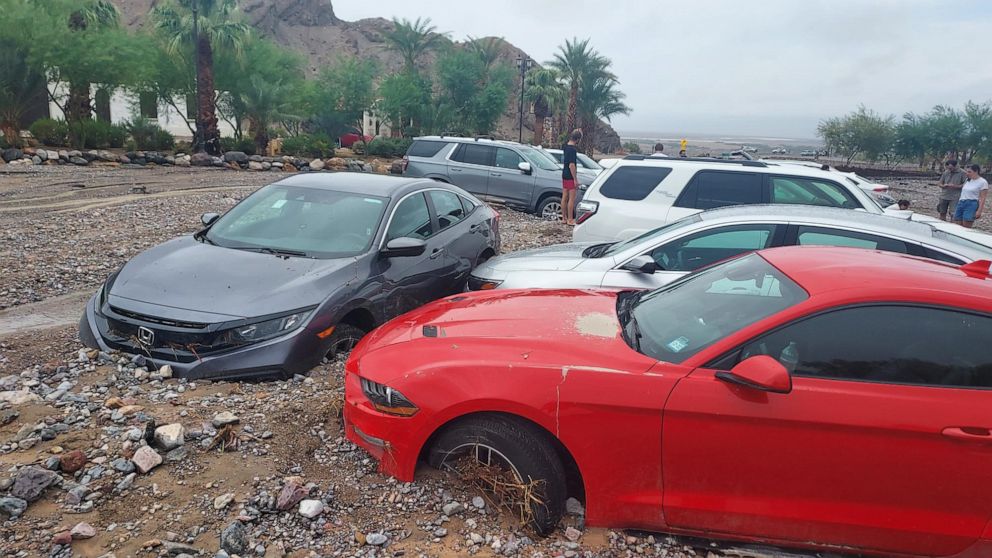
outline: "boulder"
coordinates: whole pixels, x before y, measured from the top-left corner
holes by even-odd
[[[70,157],[69,161],[73,164],[80,166],[85,166],[89,164],[89,163],[85,158],[79,157]]]
[[[185,432],[184,426],[178,423],[174,423],[157,427],[154,432],[154,440],[157,446],[166,451],[179,447],[185,443],[184,436]]]
[[[320,500],[310,499],[302,500],[299,505],[299,514],[309,519],[313,519],[322,513],[324,509],[324,504]]]
[[[58,474],[39,467],[31,466],[21,468],[14,477],[14,483],[10,491],[10,496],[24,500],[28,502],[32,502],[38,499],[46,489],[60,479]]]
[[[313,159],[309,164],[310,170],[321,170],[326,166],[323,160],[317,159]]]
[[[31,392],[27,389],[20,390],[0,391],[0,403],[6,403],[14,406],[32,403],[39,403],[42,401],[41,397]]]
[[[249,162],[249,157],[246,153],[239,151],[229,151],[224,153],[223,158],[224,162],[234,162],[239,164],[245,164]]]
[[[86,522],[81,522],[74,526],[70,531],[72,539],[76,540],[92,538],[96,535],[96,529]]]
[[[261,171],[266,170],[263,166],[262,162],[261,162],[252,161],[248,162],[248,169],[254,171]]]
[[[72,537],[70,531],[62,531],[53,536],[52,541],[52,545],[67,545],[71,543]]]
[[[80,450],[74,450],[60,456],[59,461],[61,470],[67,473],[73,473],[81,469],[86,464],[87,460],[86,455]]]
[[[240,419],[235,415],[229,411],[222,411],[214,416],[211,423],[215,428],[219,428],[225,425],[238,423]]]
[[[253,162],[261,162],[263,161],[263,157],[259,155],[252,155],[248,157],[248,161]]]
[[[21,159],[23,157],[23,153],[20,149],[14,148],[8,148],[0,152],[0,156],[2,156],[3,160],[9,163],[9,162]]]
[[[295,482],[287,482],[281,490],[276,501],[276,509],[282,511],[289,510],[309,494],[309,490]]]
[[[25,499],[14,497],[0,497],[0,514],[4,514],[12,518],[15,518],[21,515],[26,510],[28,503]]]
[[[143,446],[138,449],[132,457],[132,461],[140,473],[146,473],[153,469],[162,463],[163,459],[155,450],[148,446]]]
[[[214,157],[206,153],[194,153],[190,158],[190,164],[193,166],[212,166],[214,162]]]
[[[248,540],[246,530],[241,522],[235,521],[225,528],[221,534],[220,541],[220,548],[229,554],[244,555],[248,550]]]

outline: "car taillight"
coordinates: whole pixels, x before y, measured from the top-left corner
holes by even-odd
[[[888,187],[882,186],[878,186],[873,188],[873,191],[878,192],[886,192],[888,191]]]
[[[581,201],[576,207],[576,212],[577,216],[576,220],[576,224],[580,224],[586,221],[597,212],[599,203],[594,201]]]

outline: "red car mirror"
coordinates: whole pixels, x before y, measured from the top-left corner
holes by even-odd
[[[785,394],[790,393],[792,388],[791,376],[785,367],[774,358],[764,355],[758,355],[747,358],[736,365],[729,371],[720,371],[716,373],[716,377],[721,380],[746,387],[763,391]]]

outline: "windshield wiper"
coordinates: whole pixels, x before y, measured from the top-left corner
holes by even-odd
[[[602,257],[605,252],[611,247],[617,243],[605,243],[591,246],[585,249],[582,254],[583,257],[592,258],[597,258]]]
[[[269,254],[288,257],[288,256],[305,257],[310,257],[307,253],[303,251],[265,247],[235,247],[235,249]]]

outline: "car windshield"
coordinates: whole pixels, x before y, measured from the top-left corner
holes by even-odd
[[[701,221],[702,219],[699,214],[694,214],[656,229],[647,232],[625,241],[614,243],[596,257],[609,256],[621,253],[633,247],[640,246],[650,240],[667,234],[675,230],[680,229]]]
[[[642,293],[626,293],[618,299],[618,317],[623,328],[624,339],[631,347],[648,356],[665,362],[680,363],[715,342],[747,326],[801,302],[808,296],[802,288],[757,254],[751,254],[707,268],[659,289]]]
[[[375,235],[388,200],[381,197],[311,188],[273,184],[254,193],[217,220],[203,237],[209,243],[228,248],[269,252],[285,255],[319,258],[333,258],[354,256],[367,251]]]
[[[600,170],[604,168],[591,158],[584,154],[580,153],[577,154],[577,158],[582,165],[584,167],[591,170]]]
[[[528,159],[532,165],[544,170],[559,170],[561,167],[550,154],[547,153],[542,150],[535,149],[531,147],[521,145],[516,148]]]

